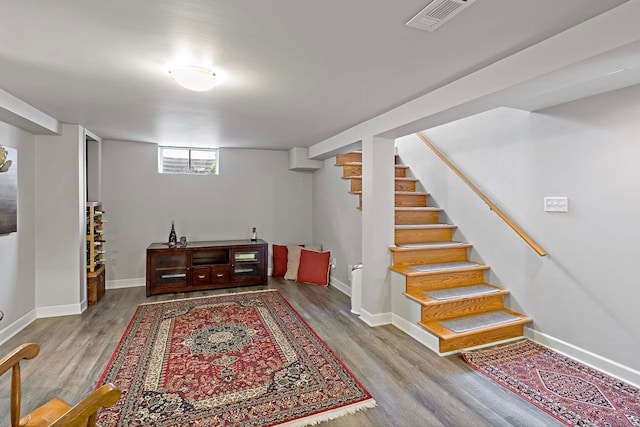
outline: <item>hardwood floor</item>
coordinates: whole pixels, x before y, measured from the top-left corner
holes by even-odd
[[[415,426],[563,426],[560,422],[509,392],[466,365],[459,356],[439,357],[393,326],[370,328],[350,312],[350,299],[335,289],[289,282],[273,278],[267,287],[278,289],[291,304],[372,394],[379,406],[323,424],[331,427],[384,426],[410,427]],[[0,356],[24,342],[35,342],[41,345],[41,353],[35,360],[22,362],[24,413],[57,396],[73,405],[94,388],[138,303],[264,289],[256,286],[212,291],[170,294],[146,298],[144,288],[109,290],[101,301],[80,315],[37,320],[0,347]],[[6,373],[0,380],[0,424],[8,423],[10,374]]]

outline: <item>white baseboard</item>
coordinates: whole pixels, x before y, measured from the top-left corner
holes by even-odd
[[[637,387],[640,387],[640,372],[616,362],[603,357],[538,331],[525,327],[525,336],[535,342],[574,359],[584,364],[627,382]]]
[[[444,355],[439,352],[439,340],[438,338],[416,324],[412,323],[401,317],[395,314],[392,314],[392,325],[396,327],[406,334],[410,336],[423,345],[439,355]]]
[[[6,327],[0,330],[0,344],[4,343],[25,328],[37,318],[35,309],[29,312],[10,324]]]
[[[82,313],[82,309],[81,304],[70,304],[66,305],[52,306],[40,307],[36,307],[36,314],[37,318],[57,317],[71,315],[77,315]]]
[[[138,287],[142,287],[146,286],[146,278],[133,278],[135,279],[130,279],[110,280],[106,281],[105,289],[117,289]]]
[[[372,314],[365,310],[361,308],[360,319],[368,325],[372,327],[387,325],[392,324],[392,313],[389,312],[387,313]]]
[[[342,282],[338,279],[331,276],[329,285],[335,288],[344,294],[350,297],[351,297],[351,290],[350,286]]]

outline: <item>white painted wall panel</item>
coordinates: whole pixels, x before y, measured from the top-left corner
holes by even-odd
[[[312,174],[288,170],[288,155],[286,151],[264,150],[220,149],[220,174],[216,176],[195,176],[159,174],[157,166],[157,145],[111,140],[103,142],[103,200],[108,222],[105,227],[108,281],[145,278],[146,247],[153,242],[167,241],[170,229],[170,221],[174,220],[178,236],[185,235],[189,241],[205,240],[248,239],[251,235],[251,227],[257,227],[258,237],[270,243],[312,243]]]
[[[313,239],[316,243],[321,244],[325,250],[329,250],[336,259],[336,268],[330,272],[332,276],[345,284],[350,285],[348,275],[348,265],[360,264],[362,260],[362,212],[357,209],[359,201],[357,195],[349,194],[350,188],[350,180],[342,180],[343,168],[334,166],[336,159],[332,157],[324,161],[323,168],[313,173]]]
[[[0,236],[0,270],[2,277],[0,284],[0,310],[4,312],[4,318],[0,324],[0,343],[7,337],[2,333],[15,322],[35,310],[35,288],[34,284],[35,246],[34,222],[35,214],[35,186],[34,175],[35,163],[33,135],[0,121],[0,145],[15,148],[18,153],[18,232]]]

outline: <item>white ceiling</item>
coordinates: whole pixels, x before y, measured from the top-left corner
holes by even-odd
[[[332,1],[292,0],[113,0],[108,2],[91,0],[2,0],[0,10],[0,87],[60,121],[83,125],[105,139],[117,139],[178,145],[287,149],[296,146],[309,146],[578,24],[625,2],[625,0],[479,0],[432,34],[407,27],[403,24],[428,4],[430,0],[364,0]],[[196,93],[180,88],[165,74],[167,63],[182,59],[186,62],[213,66],[226,75],[226,81],[208,93]]]

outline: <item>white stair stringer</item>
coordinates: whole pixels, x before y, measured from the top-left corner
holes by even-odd
[[[406,290],[406,277],[403,275],[391,270],[391,295],[392,325],[396,327],[422,344],[440,356],[446,356],[460,353],[463,349],[448,352],[439,352],[440,341],[438,337],[418,325],[421,319],[421,315],[422,305],[416,301],[406,297],[404,294]],[[492,342],[485,344],[464,349],[465,350],[470,350],[493,346],[518,340],[523,338],[520,336],[513,338]]]
[[[440,355],[446,355],[439,352],[439,338],[417,324],[421,319],[421,309],[422,305],[404,295],[406,288],[406,277],[403,275],[391,270],[391,300],[392,324],[399,329],[418,341],[431,350]]]

